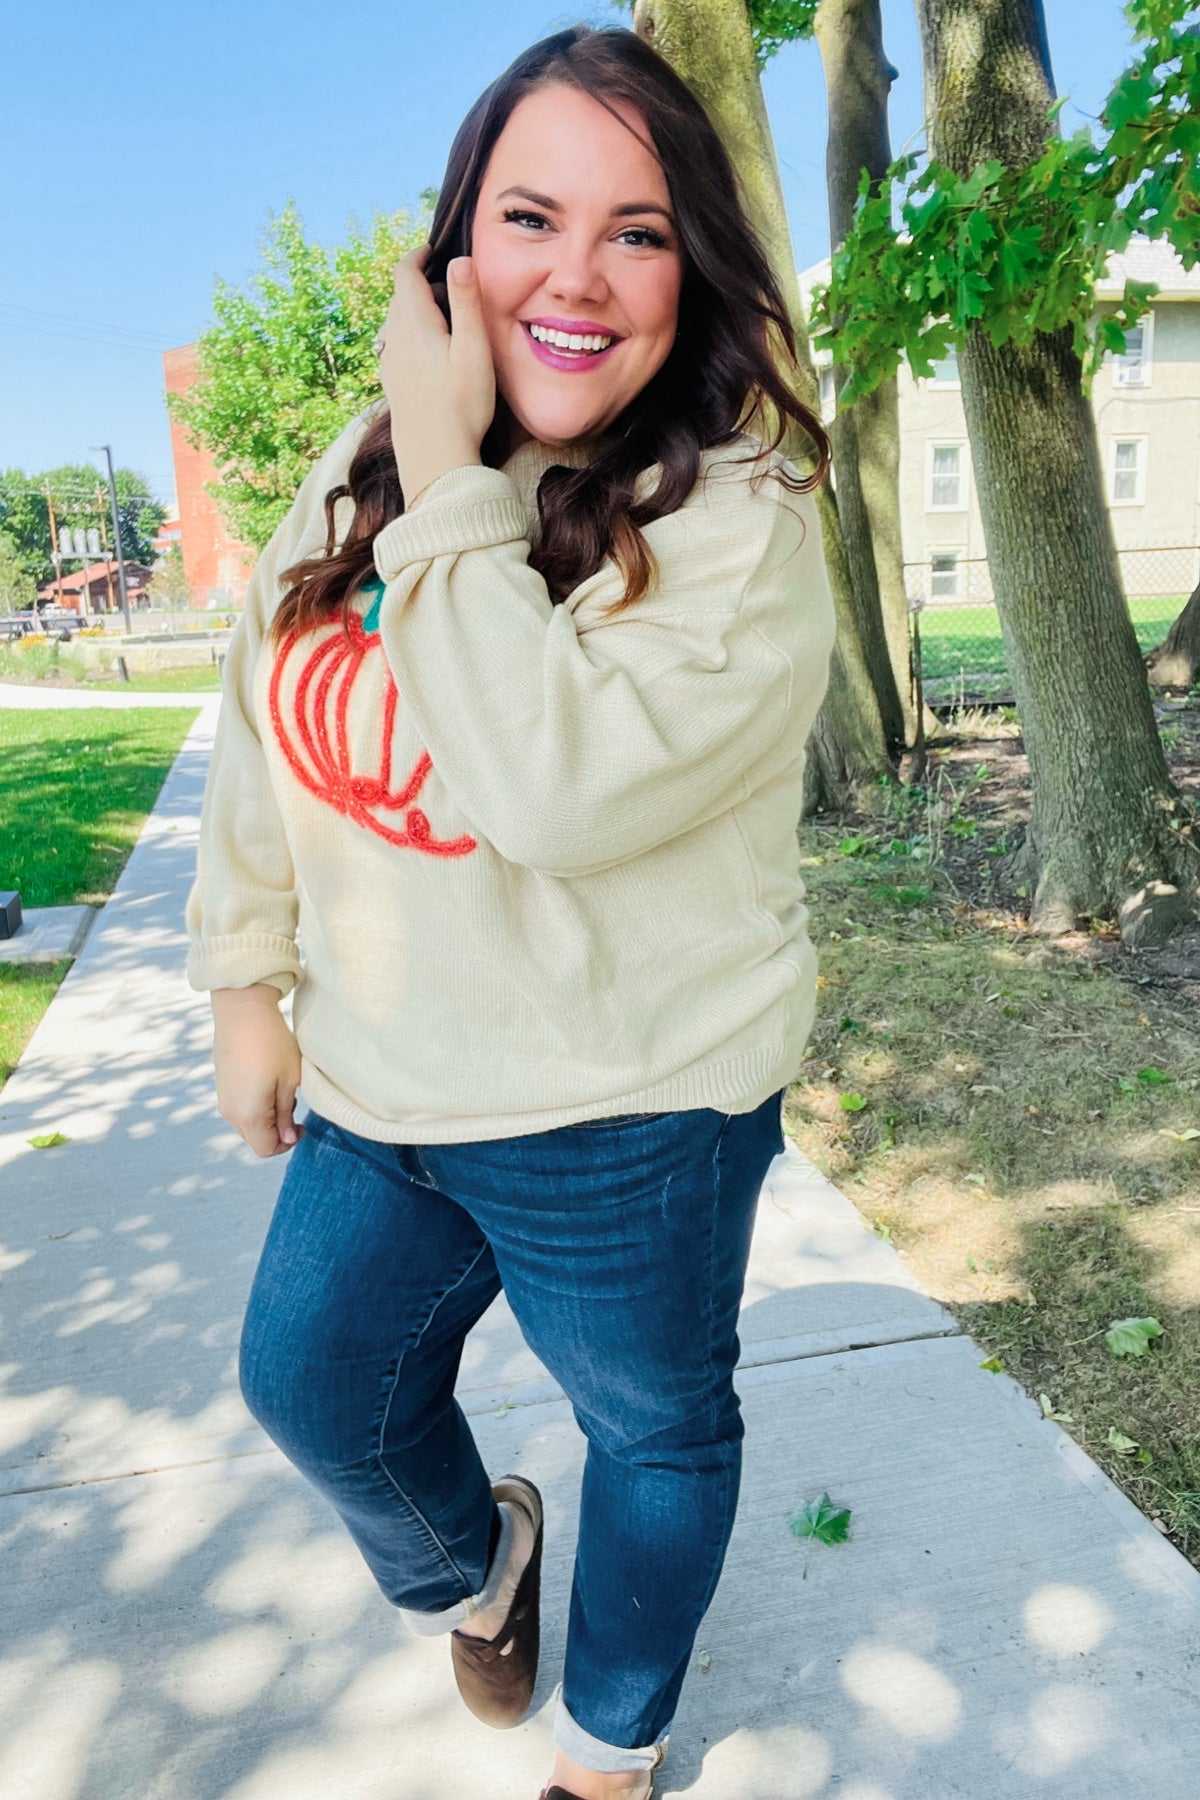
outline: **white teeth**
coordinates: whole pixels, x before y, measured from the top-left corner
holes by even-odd
[[[570,334],[537,325],[531,324],[528,328],[535,338],[563,351],[579,353],[584,352],[595,352],[608,347],[614,340],[610,337],[598,335]]]

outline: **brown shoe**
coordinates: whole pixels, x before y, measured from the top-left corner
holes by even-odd
[[[520,1578],[506,1620],[496,1637],[487,1640],[455,1630],[451,1634],[452,1665],[460,1694],[471,1711],[484,1722],[498,1729],[518,1725],[529,1709],[536,1681],[540,1642],[540,1574],[543,1538],[543,1510],[540,1492],[532,1482],[512,1474],[493,1484],[494,1498],[521,1507],[533,1518],[535,1537],[531,1556]],[[509,1653],[501,1654],[511,1642]]]
[[[560,1786],[556,1785],[544,1789],[539,1796],[539,1800],[579,1800],[579,1796],[575,1796]],[[643,1800],[655,1800],[655,1788],[652,1780],[651,1786]]]

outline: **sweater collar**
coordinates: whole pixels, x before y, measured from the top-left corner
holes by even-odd
[[[599,438],[571,444],[552,444],[532,438],[524,441],[509,457],[502,466],[503,470],[519,482],[531,481],[535,488],[545,470],[554,465],[581,468],[598,459],[614,440],[610,434]]]

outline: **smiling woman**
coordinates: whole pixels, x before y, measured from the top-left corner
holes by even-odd
[[[191,985],[213,991],[218,1107],[262,1157],[292,1152],[248,1305],[240,1357],[241,1390],[256,1418],[338,1510],[386,1597],[419,1635],[447,1634],[460,1694],[492,1726],[519,1724],[536,1690],[543,1513],[539,1489],[523,1475],[490,1481],[453,1390],[465,1337],[503,1287],[527,1341],[568,1396],[589,1441],[551,1779],[541,1800],[647,1800],[732,1528],[740,1478],[737,1321],[755,1209],[815,1012],[816,975],[796,839],[808,735],[825,693],[835,626],[812,490],[828,462],[825,435],[793,393],[794,346],[785,306],[714,125],[662,57],[630,31],[573,27],[532,47],[483,94],[455,137],[429,241],[398,263],[379,358],[386,405],[355,420],[317,463],[258,565],[224,668],[225,690],[188,914]],[[813,440],[808,475],[778,452],[793,424]],[[294,1037],[277,1003],[295,986]]]
[[[587,477],[550,465],[538,486],[540,530],[530,556],[556,604],[612,557],[625,579],[620,606],[645,595],[655,567],[641,527],[677,509],[695,488],[703,453],[753,430],[772,449],[797,425],[812,439],[814,467],[806,478],[780,473],[800,493],[824,478],[830,451],[821,423],[795,395],[795,334],[770,262],[740,203],[736,177],[723,143],[694,96],[665,60],[631,31],[577,27],[544,40],[519,57],[473,106],[453,140],[427,246],[401,261],[380,364],[389,410],[364,420],[348,470],[327,496],[327,543],[287,571],[291,583],[270,627],[275,640],[343,609],[374,567],[374,538],[446,470],[476,463],[499,469],[524,442],[586,450]],[[345,496],[355,502],[346,531],[334,533],[332,508]],[[448,280],[450,265],[466,258],[471,276],[464,293]],[[583,355],[586,335],[615,339],[600,355]],[[652,469],[658,486],[635,496],[640,477]]]

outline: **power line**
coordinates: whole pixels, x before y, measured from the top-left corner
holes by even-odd
[[[14,319],[27,326],[79,337],[103,337],[136,347],[164,349],[178,347],[178,340],[163,333],[100,321],[44,312],[38,309],[0,302],[0,314]]]
[[[65,489],[52,487],[50,491],[55,501],[82,510],[84,502],[95,504],[95,490],[80,488]],[[118,494],[119,507],[156,507],[166,512],[166,503],[150,495],[132,495],[125,497]],[[45,501],[47,488],[7,489],[0,480],[0,504],[6,498],[39,498]]]

